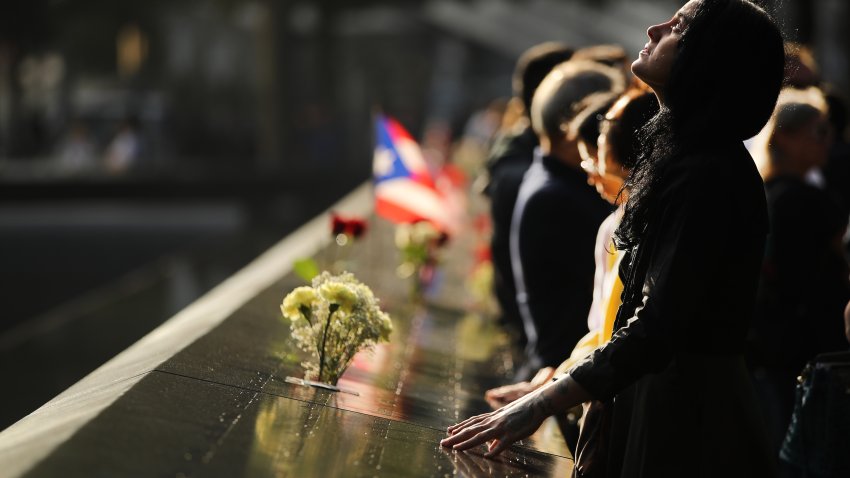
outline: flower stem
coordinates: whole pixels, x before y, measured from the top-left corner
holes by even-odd
[[[323,380],[323,375],[325,356],[325,350],[327,339],[330,322],[333,315],[339,307],[337,304],[331,304],[330,310],[325,324],[324,331],[322,337],[322,341],[320,353],[319,375],[318,380],[321,381]]]
[[[330,321],[331,315],[329,313],[324,329],[322,342],[320,352],[320,359],[318,380],[323,382],[323,376],[325,353],[325,346],[327,338],[327,333]]]

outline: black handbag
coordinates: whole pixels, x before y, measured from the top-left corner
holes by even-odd
[[[850,477],[850,457],[847,442],[850,437],[850,352],[819,355],[806,366],[798,380],[796,391],[796,401],[789,428],[780,450],[780,458],[800,470],[804,476],[813,478]]]

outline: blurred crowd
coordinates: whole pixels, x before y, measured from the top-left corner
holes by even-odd
[[[76,122],[71,125],[65,137],[59,143],[53,155],[53,160],[58,171],[67,176],[122,175],[134,170],[140,169],[144,153],[144,142],[139,120],[132,116],[115,125],[111,138],[103,144],[92,134],[86,124],[81,121]]]

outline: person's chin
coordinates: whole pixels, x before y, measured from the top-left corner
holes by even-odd
[[[631,65],[631,70],[634,75],[640,77],[640,72],[643,68],[645,64],[645,58],[642,53]]]
[[[636,77],[648,85],[652,86],[655,83],[652,79],[654,76],[652,67],[648,63],[648,58],[643,58],[635,61],[632,65],[631,70],[635,77]]]

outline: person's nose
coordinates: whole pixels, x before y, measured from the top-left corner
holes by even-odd
[[[661,25],[652,25],[647,30],[647,35],[651,41],[656,42],[660,39],[661,35]]]
[[[651,26],[647,29],[647,35],[651,41],[656,42],[660,40],[666,31],[670,29],[670,21],[665,23],[659,24]]]

